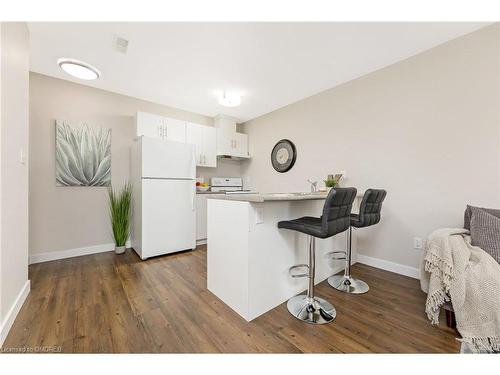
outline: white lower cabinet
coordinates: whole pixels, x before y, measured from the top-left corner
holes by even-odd
[[[202,241],[207,239],[207,194],[197,194],[196,199],[196,241]]]

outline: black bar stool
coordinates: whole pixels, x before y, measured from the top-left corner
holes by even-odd
[[[282,221],[278,223],[278,228],[294,230],[308,235],[309,253],[309,265],[303,264],[294,266],[290,268],[290,273],[292,277],[309,277],[307,293],[293,297],[287,302],[287,307],[290,313],[297,318],[308,323],[317,324],[322,324],[330,322],[334,320],[336,316],[336,310],[330,303],[323,299],[314,296],[315,258],[315,238],[328,238],[344,231],[348,229],[350,225],[350,214],[353,202],[356,196],[357,190],[354,188],[339,188],[331,190],[327,197],[323,208],[323,212],[321,218],[311,217],[304,217],[288,221]],[[305,268],[308,273],[293,273],[299,268]]]
[[[359,214],[351,214],[349,232],[347,238],[347,251],[344,253],[346,258],[335,258],[346,260],[344,275],[335,275],[328,278],[328,282],[331,286],[340,291],[353,294],[362,294],[368,292],[369,286],[364,281],[351,277],[351,251],[352,227],[358,228],[371,226],[376,224],[380,221],[382,204],[386,196],[386,191],[379,189],[368,189],[364,194],[360,207]]]

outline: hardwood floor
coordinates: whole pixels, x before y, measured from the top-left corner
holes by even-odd
[[[283,304],[249,323],[240,317],[206,289],[206,249],[203,245],[196,250],[151,259],[143,263],[131,249],[118,257],[112,252],[31,265],[29,269],[32,289],[4,344],[4,349],[16,348],[55,347],[63,352],[202,353],[242,353],[253,352],[298,353],[385,352],[406,353],[459,352],[459,344],[455,338],[459,334],[442,322],[437,326],[431,326],[424,313],[425,295],[420,290],[418,281],[410,278],[358,264],[353,267],[353,273],[369,283],[371,291],[364,295],[346,295],[331,288],[325,281],[317,287],[316,293],[334,304],[337,310],[337,318],[333,323],[321,326],[312,326],[298,321],[289,314]]]

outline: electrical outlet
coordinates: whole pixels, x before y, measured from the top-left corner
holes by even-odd
[[[414,237],[413,240],[414,249],[422,249],[423,247],[423,242],[422,238],[418,237]]]

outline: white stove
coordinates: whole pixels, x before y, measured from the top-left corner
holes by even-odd
[[[229,177],[212,177],[210,181],[211,181],[211,192],[239,192],[243,191],[243,183],[241,178]]]
[[[258,192],[252,191],[247,189],[243,189],[243,183],[241,178],[211,177],[211,192],[218,192],[228,194],[254,194]]]

